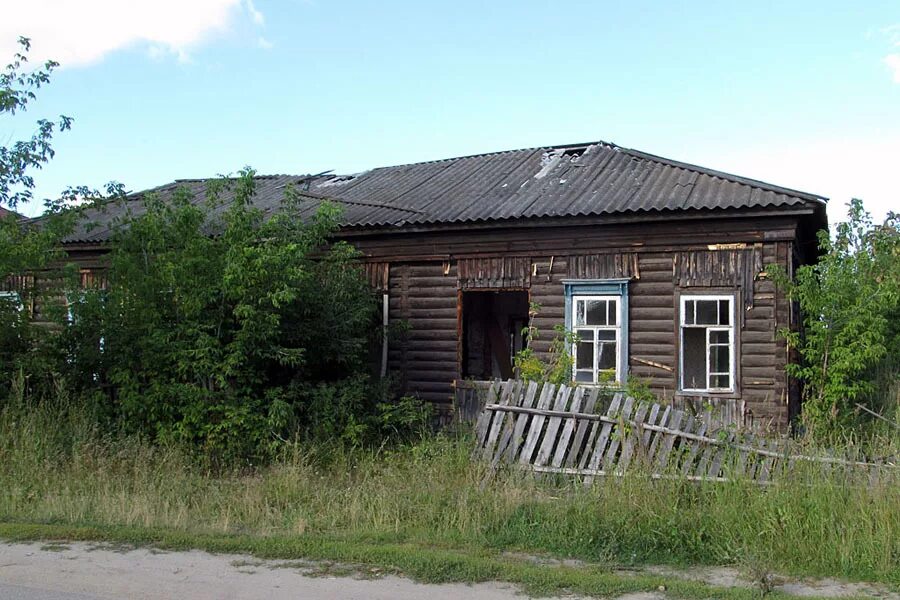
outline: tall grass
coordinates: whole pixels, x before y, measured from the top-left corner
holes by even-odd
[[[900,488],[895,480],[871,487],[848,485],[819,471],[763,488],[746,482],[702,484],[634,477],[605,480],[588,489],[569,479],[541,480],[516,472],[501,472],[483,487],[483,466],[470,462],[470,439],[464,435],[441,435],[395,449],[355,450],[339,447],[290,445],[275,464],[222,474],[205,470],[198,461],[176,448],[155,447],[139,439],[99,434],[90,412],[62,403],[55,406],[7,406],[0,415],[0,521],[164,528],[191,533],[236,533],[262,536],[291,535],[422,544],[431,546],[545,553],[602,562],[744,564],[795,574],[841,576],[900,584]]]

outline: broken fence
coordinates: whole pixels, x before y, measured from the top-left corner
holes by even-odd
[[[813,456],[796,452],[791,440],[767,438],[740,431],[733,427],[711,431],[708,420],[668,406],[644,402],[596,387],[573,387],[515,380],[490,384],[486,402],[476,421],[476,457],[489,462],[491,473],[503,464],[516,465],[540,473],[555,473],[581,477],[589,485],[598,477],[623,475],[630,469],[638,469],[654,478],[674,478],[698,481],[726,481],[739,478],[766,485],[795,471],[801,464],[815,463],[827,473],[839,472],[856,481],[864,480],[871,484],[898,474],[897,465],[891,460],[866,461],[834,456]]]

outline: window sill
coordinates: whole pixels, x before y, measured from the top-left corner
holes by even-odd
[[[740,399],[741,395],[740,391],[691,391],[677,390],[674,394],[676,398],[703,397],[708,398],[735,399]]]

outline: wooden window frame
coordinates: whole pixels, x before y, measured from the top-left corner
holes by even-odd
[[[573,380],[579,383],[598,385],[609,383],[622,385],[624,377],[622,370],[622,307],[621,296],[613,295],[575,295],[571,298],[572,330],[573,334],[579,330],[591,330],[593,334],[592,381],[586,382],[577,380],[577,371],[586,369],[577,369],[578,358],[577,347],[580,340],[576,340],[572,345],[573,369]],[[577,308],[578,302],[596,301],[613,302],[616,321],[616,325],[577,325],[577,319],[578,312]],[[599,380],[600,370],[598,366],[599,355],[597,349],[599,343],[597,337],[597,331],[614,331],[616,348],[615,355],[614,380],[609,382]],[[607,323],[609,313],[607,311]]]
[[[679,395],[695,396],[699,395],[735,397],[739,395],[738,377],[739,355],[739,339],[740,330],[737,326],[737,307],[740,297],[736,291],[705,290],[701,293],[693,292],[683,292],[677,295],[678,316],[676,324],[677,334],[678,367],[677,382]],[[683,333],[686,328],[705,330],[706,339],[704,349],[706,366],[705,370],[707,387],[703,388],[684,388],[684,350]],[[729,388],[709,388],[711,376],[709,354],[710,344],[710,331],[726,331],[730,333],[729,345]],[[729,325],[709,325],[687,324],[685,306],[688,301],[723,301],[729,301]],[[716,372],[721,375],[726,373]]]

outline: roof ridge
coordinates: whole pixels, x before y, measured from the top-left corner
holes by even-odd
[[[374,168],[370,170],[377,170],[440,163],[466,159],[522,152],[532,152],[537,150],[558,149],[567,149],[586,148],[590,146],[597,145],[619,148],[619,146],[613,143],[599,140],[590,142],[565,144],[559,145],[545,145],[530,147],[510,149],[463,155],[454,157],[388,165]]]

